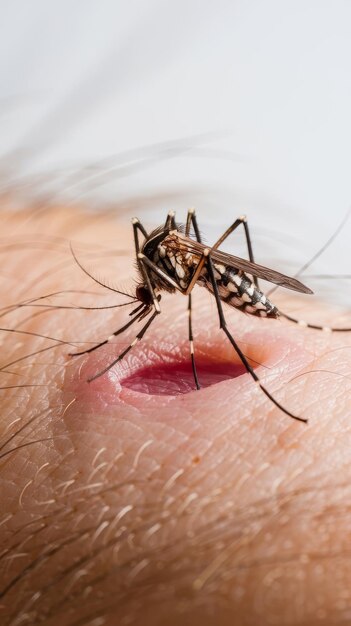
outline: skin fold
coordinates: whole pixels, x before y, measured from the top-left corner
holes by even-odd
[[[55,626],[101,625],[186,626],[338,625],[351,623],[351,585],[350,537],[351,473],[351,333],[322,333],[277,320],[263,320],[225,308],[229,328],[270,392],[288,409],[310,420],[307,425],[293,421],[270,402],[246,374],[179,396],[144,394],[123,384],[125,378],[153,365],[171,372],[174,364],[188,362],[186,298],[167,294],[161,301],[162,312],[139,344],[111,371],[89,384],[86,380],[107,365],[132,341],[142,324],[136,325],[96,352],[76,358],[67,356],[106,338],[128,321],[133,306],[86,311],[76,307],[108,307],[129,300],[95,284],[78,266],[70,252],[69,240],[82,265],[110,286],[133,293],[135,276],[131,225],[110,213],[92,215],[76,207],[34,208],[16,215],[3,208],[1,241],[1,307],[6,307],[58,292],[31,304],[53,306],[19,306],[1,310],[1,392],[2,396],[0,470],[1,500],[1,623],[5,626],[24,624]],[[239,361],[219,327],[214,299],[197,286],[193,292],[195,352],[200,364],[222,367]],[[349,316],[321,304],[315,296],[299,296],[278,290],[271,298],[283,311],[312,322],[336,326],[350,326]]]

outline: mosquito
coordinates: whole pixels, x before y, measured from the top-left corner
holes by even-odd
[[[245,313],[261,317],[276,318],[282,316],[291,321],[317,330],[327,330],[350,331],[350,328],[328,328],[303,322],[281,312],[260,289],[258,279],[262,279],[279,286],[305,294],[313,294],[312,290],[295,278],[287,276],[274,270],[255,263],[248,223],[245,216],[238,217],[233,223],[210,248],[202,243],[199,227],[194,209],[189,209],[185,226],[176,223],[174,211],[169,212],[164,225],[148,233],[138,218],[132,218],[135,249],[139,281],[135,289],[135,295],[126,294],[131,300],[128,304],[138,304],[129,315],[131,319],[108,338],[88,349],[69,355],[78,356],[92,352],[122,333],[135,323],[145,319],[147,320],[130,345],[102,370],[87,380],[91,382],[104,374],[125,357],[130,350],[142,339],[155,319],[161,312],[160,304],[162,292],[174,293],[178,291],[188,297],[188,337],[193,375],[196,389],[200,389],[195,357],[192,323],[192,292],[195,285],[203,286],[213,295],[216,304],[220,328],[226,336],[246,370],[254,381],[274,405],[291,418],[306,423],[307,419],[294,414],[279,403],[262,383],[228,328],[223,308],[224,303]],[[225,240],[242,225],[244,230],[249,260],[228,254],[219,249]],[[79,262],[72,249],[73,257],[86,274],[95,280]],[[196,238],[189,235],[192,227]]]

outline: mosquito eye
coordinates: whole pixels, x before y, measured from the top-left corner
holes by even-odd
[[[152,296],[148,288],[142,285],[139,285],[136,289],[136,296],[139,300],[145,304],[152,304],[153,301]]]

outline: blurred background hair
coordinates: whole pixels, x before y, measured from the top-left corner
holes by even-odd
[[[161,222],[167,209],[176,209],[181,220],[188,206],[196,206],[203,232],[215,238],[238,214],[246,213],[252,226],[256,258],[293,274],[322,246],[341,221],[351,203],[350,166],[351,136],[351,3],[344,0],[159,0],[104,0],[48,1],[3,0],[0,28],[0,118],[1,140],[0,181],[5,206],[22,207],[33,201],[48,209],[58,202],[85,204],[91,210],[110,209],[127,221],[135,213],[151,225]],[[349,245],[350,227],[348,223],[328,250],[309,271],[342,274],[351,270]],[[325,283],[326,292],[346,292],[345,281]],[[231,245],[240,254],[242,241],[240,236]],[[321,288],[321,281],[311,286]]]

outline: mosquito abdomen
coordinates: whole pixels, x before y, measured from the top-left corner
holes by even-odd
[[[279,314],[277,307],[257,288],[251,278],[243,272],[232,267],[214,263],[213,267],[219,293],[221,300],[229,305],[239,309],[244,312],[262,317],[278,318]],[[198,282],[204,286],[213,294],[213,288],[206,269],[205,268]]]

